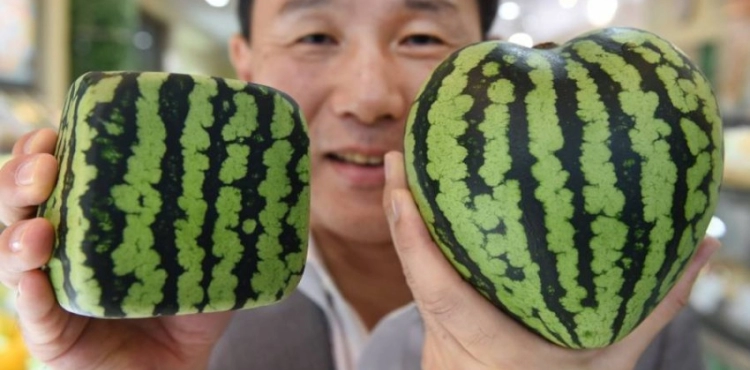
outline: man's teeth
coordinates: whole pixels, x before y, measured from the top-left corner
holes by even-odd
[[[382,165],[384,161],[383,156],[369,156],[357,153],[347,153],[345,154],[338,154],[337,157],[343,161],[352,163],[360,165]]]

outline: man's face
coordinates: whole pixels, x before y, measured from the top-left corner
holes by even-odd
[[[411,103],[433,68],[458,47],[481,40],[476,0],[257,0],[254,5],[250,45],[239,37],[232,40],[232,58],[239,78],[274,87],[287,93],[298,102],[308,123],[311,145],[311,225],[315,231],[332,233],[343,241],[364,244],[390,242],[390,236],[381,203],[384,178],[383,155],[390,150],[402,150],[405,123]]]

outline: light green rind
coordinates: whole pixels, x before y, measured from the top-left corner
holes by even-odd
[[[251,95],[239,90],[235,95],[233,101],[237,108],[236,112],[222,129],[222,135],[225,142],[227,156],[219,172],[219,178],[224,185],[219,191],[219,195],[216,206],[218,214],[212,237],[212,254],[220,260],[212,271],[212,279],[207,291],[209,302],[208,306],[210,310],[220,311],[230,309],[236,301],[235,290],[240,283],[237,277],[233,272],[241,260],[244,249],[240,236],[236,230],[241,225],[240,213],[242,209],[243,199],[241,190],[235,186],[235,182],[247,176],[250,156],[252,149],[248,144],[252,135],[258,128],[257,118],[258,114],[256,99]],[[255,220],[245,220],[245,222],[253,221],[253,227],[247,227],[251,234],[255,229]]]
[[[69,99],[66,102],[62,115],[62,120],[68,124],[62,125],[58,134],[58,143],[55,150],[57,157],[64,159],[70,158],[71,150],[69,143],[73,132],[71,127],[74,123],[74,119],[77,107],[74,106],[74,99],[70,98],[79,92],[83,80],[79,77],[71,86],[69,92]],[[44,212],[43,217],[49,220],[51,224],[58,225],[61,221],[59,212],[52,211],[59,208],[62,197],[64,176],[59,176],[56,184],[52,191]],[[54,253],[47,265],[47,269],[51,283],[56,291],[62,291],[65,277],[61,260]],[[61,295],[57,299],[61,306],[71,310],[71,303],[67,295]],[[67,160],[63,160],[58,163],[58,168],[61,173],[66,173],[69,169]],[[55,233],[55,249],[60,248],[58,231],[56,228]]]
[[[666,246],[673,236],[671,213],[672,202],[677,176],[677,169],[671,158],[669,145],[665,138],[671,133],[671,128],[666,122],[655,117],[660,97],[655,93],[642,91],[640,74],[636,68],[628,63],[620,56],[606,52],[599,44],[589,41],[579,45],[575,48],[579,56],[588,62],[599,66],[623,89],[619,96],[620,104],[624,112],[634,119],[635,125],[629,132],[633,146],[633,150],[641,156],[641,183],[644,221],[655,223],[649,234],[650,244],[640,278],[636,284],[633,297],[628,301],[625,318],[624,327],[632,329],[643,314],[643,303],[660,284],[656,277],[665,259]]]
[[[125,183],[113,186],[110,193],[115,207],[126,214],[126,227],[123,231],[123,242],[110,253],[114,266],[114,273],[120,276],[133,275],[137,281],[129,288],[127,296],[123,298],[122,309],[126,315],[140,315],[146,312],[151,312],[163,298],[162,289],[167,276],[166,271],[160,267],[160,257],[152,247],[155,243],[154,236],[150,228],[162,206],[161,194],[154,188],[162,176],[161,159],[166,151],[165,141],[166,131],[158,115],[159,107],[158,103],[159,89],[164,81],[141,76],[138,80],[138,87],[142,96],[136,103],[137,117],[137,140],[132,147],[132,155],[127,162],[128,170],[124,177]]]
[[[81,249],[71,248],[66,250],[70,261],[76,261],[79,266],[75,271],[68,276],[62,276],[62,267],[56,259],[52,260],[48,266],[53,273],[51,279],[60,283],[56,286],[62,287],[62,283],[66,278],[74,290],[79,292],[86,291],[87,295],[83,298],[77,300],[76,303],[80,310],[96,315],[103,314],[103,310],[98,303],[102,293],[99,284],[94,277],[94,269],[85,265],[86,255]],[[115,91],[122,78],[118,76],[109,76],[95,84],[85,86],[85,94],[81,97],[76,111],[79,120],[88,120],[95,104],[112,101],[115,95]],[[71,245],[82,245],[91,223],[77,212],[69,212],[65,223],[69,226],[65,241]],[[77,122],[73,140],[76,144],[76,152],[84,153],[90,148],[97,132],[88,124],[84,122]],[[90,179],[95,177],[97,172],[96,168],[86,163],[85,155],[73,155],[70,164],[72,168],[68,169],[81,179]],[[88,184],[82,181],[74,181],[67,196],[66,201],[69,207],[84,207],[80,202],[81,198],[88,188]]]
[[[211,145],[209,134],[206,130],[215,123],[212,115],[213,109],[209,98],[219,93],[215,82],[211,80],[204,80],[202,88],[194,90],[189,96],[190,108],[184,124],[184,131],[180,141],[183,148],[183,192],[178,201],[179,206],[185,214],[185,218],[175,220],[176,240],[178,250],[178,261],[185,271],[178,277],[177,303],[185,313],[198,312],[198,308],[190,309],[203,301],[205,297],[204,291],[200,288],[203,277],[202,262],[206,255],[206,251],[196,241],[203,231],[199,225],[203,225],[208,206],[203,198],[203,187],[206,180],[205,173],[209,168],[209,159],[205,152]]]
[[[591,250],[592,256],[591,268],[594,275],[595,297],[596,307],[582,307],[574,319],[580,335],[589,341],[599,343],[608,341],[611,335],[604,338],[592,337],[593,333],[601,333],[603,328],[613,327],[618,309],[623,300],[619,295],[619,289],[624,283],[623,270],[615,265],[622,257],[621,251],[625,244],[628,228],[623,222],[617,219],[625,204],[625,196],[616,185],[617,177],[612,161],[612,153],[608,145],[611,135],[609,128],[609,115],[597,89],[596,83],[582,64],[570,61],[566,66],[569,78],[576,82],[577,92],[576,98],[579,103],[578,116],[584,123],[580,162],[582,172],[586,181],[582,190],[585,212],[596,217],[592,225],[593,236],[588,246]],[[587,248],[578,244],[575,248]]]
[[[283,277],[287,274],[281,273],[287,269],[285,261],[281,256],[283,251],[278,241],[281,234],[285,216],[289,210],[289,206],[280,200],[291,193],[290,177],[287,171],[287,165],[292,157],[293,149],[290,142],[284,139],[290,135],[294,126],[289,110],[282,103],[277,95],[272,125],[272,137],[277,140],[264,154],[263,162],[267,169],[267,175],[258,188],[258,193],[266,199],[267,204],[259,216],[259,221],[265,231],[260,237],[257,245],[258,255],[258,263],[257,272],[252,276],[251,285],[258,294],[258,302],[274,302],[279,292],[285,291],[286,281]]]

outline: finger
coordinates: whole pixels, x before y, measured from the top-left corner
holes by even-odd
[[[85,318],[73,315],[64,310],[58,305],[48,278],[46,274],[40,270],[33,270],[23,274],[18,286],[18,295],[16,301],[19,321],[23,331],[25,343],[40,361],[46,361],[56,358],[69,349],[78,339],[83,331],[86,322]]]
[[[25,155],[37,153],[45,153],[52,154],[55,148],[57,139],[57,133],[51,129],[40,129],[28,133],[19,138],[13,147],[12,154],[15,156]]]
[[[34,214],[37,206],[47,199],[54,187],[57,176],[57,161],[51,154],[43,153],[20,155],[13,158],[0,169],[0,222],[9,225],[21,219],[27,218]]]
[[[624,346],[631,346],[634,348],[644,349],[656,336],[688,303],[690,294],[693,286],[701,270],[708,262],[712,254],[721,247],[718,240],[711,238],[707,238],[702,241],[684,273],[660,304],[653,311],[635,330],[622,341]]]
[[[53,226],[46,220],[42,218],[37,218],[32,220],[22,221],[14,224],[0,234],[0,281],[9,288],[15,289],[21,276],[25,272],[41,268],[50,259],[54,235]]]

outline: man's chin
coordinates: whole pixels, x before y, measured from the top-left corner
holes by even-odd
[[[317,218],[314,211],[311,216],[311,232],[315,235],[322,232],[330,237],[349,244],[392,244],[390,232],[387,222],[381,208],[381,214],[376,217],[371,215],[367,216],[359,215],[355,212],[347,212],[335,215],[331,212],[320,214]]]

